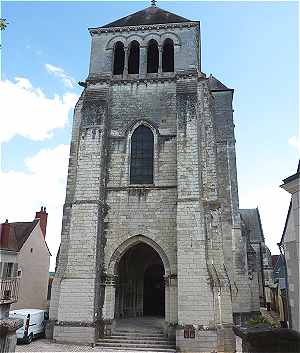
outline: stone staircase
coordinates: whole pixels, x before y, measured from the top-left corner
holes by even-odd
[[[155,318],[137,318],[135,319],[123,319],[117,320],[116,324],[111,336],[99,339],[96,345],[107,351],[123,351],[125,352],[130,351],[141,352],[145,351],[149,352],[176,353],[175,345],[175,341],[168,341],[164,334],[162,326],[163,320]]]

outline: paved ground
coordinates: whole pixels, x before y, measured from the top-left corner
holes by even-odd
[[[53,343],[47,339],[35,339],[29,344],[18,344],[16,348],[16,352],[93,352],[112,353],[112,351],[104,350],[97,346],[93,348],[90,346],[62,344]],[[142,352],[138,351],[132,352],[131,353],[148,353],[144,351]],[[118,351],[118,353],[128,353],[127,351]],[[155,352],[150,352],[153,353]]]
[[[47,339],[35,339],[29,345],[23,344],[18,344],[16,348],[16,352],[61,352],[93,352],[112,353],[112,351],[103,350],[99,347],[83,346],[76,345],[62,344],[53,343]],[[241,345],[241,341],[237,337],[237,353],[242,353]],[[148,353],[144,351],[138,351],[130,351],[130,353]],[[128,351],[118,351],[118,353],[128,353]],[[156,353],[154,352],[147,352],[150,353]]]

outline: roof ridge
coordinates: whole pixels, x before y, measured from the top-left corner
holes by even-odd
[[[118,27],[122,27],[143,25],[160,24],[173,23],[188,22],[192,22],[192,21],[181,16],[168,11],[156,6],[151,6],[144,9],[128,15],[109,23],[102,26],[99,28]]]

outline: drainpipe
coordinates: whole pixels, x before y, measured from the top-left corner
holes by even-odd
[[[287,312],[288,325],[292,330],[292,318],[290,304],[289,295],[288,278],[287,269],[287,265],[286,260],[284,254],[282,250],[282,243],[277,243],[278,247],[279,247],[280,253],[283,259],[284,268],[285,280],[286,289],[287,305]]]

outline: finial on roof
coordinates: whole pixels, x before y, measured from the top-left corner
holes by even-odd
[[[156,7],[156,0],[151,0],[151,5],[152,7]]]

